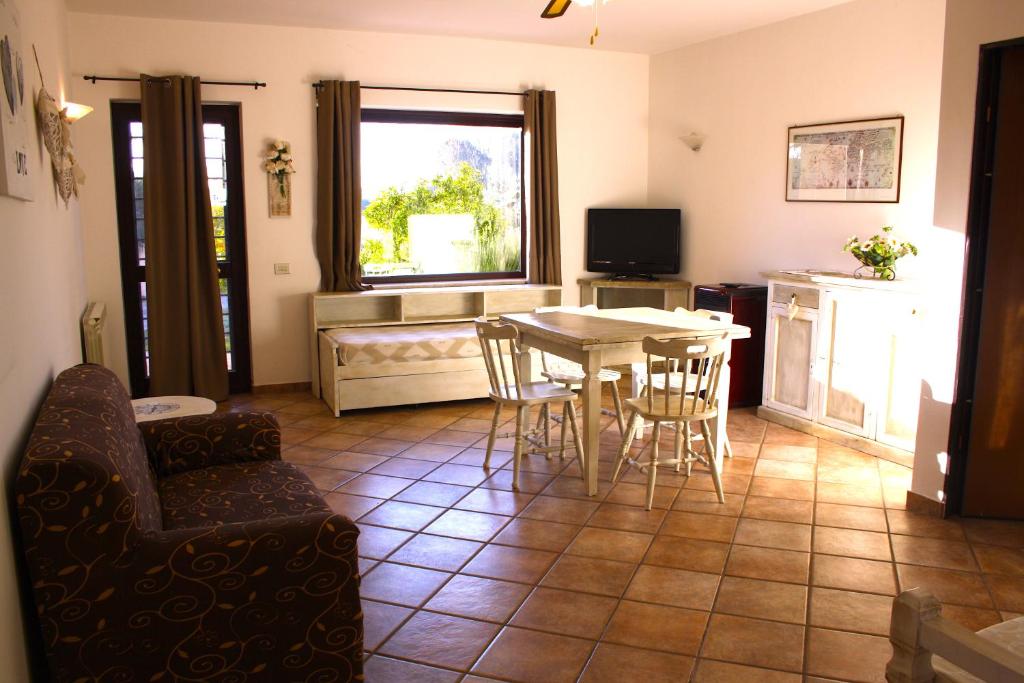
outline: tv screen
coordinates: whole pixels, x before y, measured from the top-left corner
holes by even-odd
[[[616,209],[592,208],[588,210],[587,231],[587,271],[615,274],[675,274],[679,272],[680,258],[681,214],[680,209]]]

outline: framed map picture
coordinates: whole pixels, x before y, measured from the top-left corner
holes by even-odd
[[[790,127],[788,135],[788,158],[786,184],[786,201],[866,202],[885,202],[894,203],[899,201],[904,117],[896,117],[837,122]]]

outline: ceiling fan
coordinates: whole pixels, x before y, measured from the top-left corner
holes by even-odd
[[[567,10],[574,0],[549,0],[549,1],[542,13],[540,18],[551,19],[561,17]],[[594,29],[590,37],[590,44],[594,45],[595,41],[599,34],[599,30],[597,24],[597,14],[598,6],[603,3],[607,3],[610,0],[575,0],[577,4],[585,6],[594,6]]]

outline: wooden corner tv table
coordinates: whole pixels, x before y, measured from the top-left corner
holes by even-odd
[[[726,324],[698,316],[644,307],[633,308],[603,309],[586,312],[570,312],[522,313],[501,315],[499,320],[513,325],[518,329],[524,350],[532,347],[580,363],[586,373],[581,392],[583,407],[583,441],[586,454],[586,481],[589,495],[596,495],[598,488],[599,441],[601,406],[601,383],[596,375],[602,366],[625,364],[645,359],[640,343],[647,336],[663,339],[718,336],[727,333],[730,340],[750,337],[750,329],[741,325]],[[727,401],[720,401],[719,415],[712,425],[716,453],[722,454],[727,416]],[[720,382],[719,396],[729,396],[728,351]],[[524,352],[522,360],[524,376],[531,377],[530,356]]]

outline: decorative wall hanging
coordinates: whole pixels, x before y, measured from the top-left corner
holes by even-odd
[[[78,186],[85,183],[85,174],[76,163],[73,151],[70,132],[71,123],[92,111],[91,107],[69,103],[64,108],[60,107],[46,89],[37,55],[33,45],[33,50],[41,85],[36,102],[36,108],[39,126],[45,146],[51,158],[52,171],[58,193],[66,207],[71,196],[78,196]],[[69,114],[69,108],[74,110],[73,114]]]
[[[876,202],[894,203],[899,201],[904,116],[839,122],[789,127],[786,201]]]
[[[290,143],[283,140],[276,140],[268,145],[263,166],[268,175],[269,212],[271,217],[291,216],[291,175],[295,173],[291,152]]]
[[[21,41],[20,17],[12,0],[0,0],[0,67],[3,84],[3,100],[0,104],[0,151],[2,158],[0,165],[0,194],[31,201],[34,197],[34,181],[30,164],[30,118],[27,110],[31,105],[31,94],[26,101],[24,70],[24,59]]]

